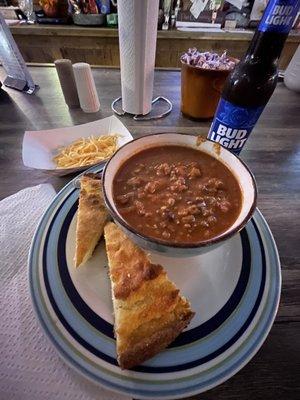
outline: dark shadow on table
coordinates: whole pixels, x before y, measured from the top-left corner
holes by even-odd
[[[21,129],[28,128],[32,128],[32,124],[30,120],[26,116],[26,115],[17,104],[13,98],[9,94],[9,93],[2,89],[0,89],[0,103],[2,111],[0,115],[0,124],[5,125],[13,125],[16,130]]]

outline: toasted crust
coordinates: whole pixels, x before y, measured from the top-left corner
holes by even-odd
[[[81,177],[80,182],[80,190],[78,212],[77,218],[76,237],[75,266],[77,267],[80,265],[85,263],[91,256],[99,240],[103,233],[104,226],[107,219],[108,213],[105,207],[102,193],[101,180],[96,174],[86,174]]]
[[[140,342],[133,344],[131,348],[128,348],[120,354],[119,353],[118,361],[122,369],[129,369],[144,362],[146,360],[151,358],[155,355],[166,348],[169,344],[173,342],[176,338],[187,326],[194,315],[194,313],[190,311],[186,310],[186,312],[182,314],[182,321],[179,315],[178,321],[174,321],[166,326],[159,328],[159,331],[153,333],[147,337],[143,338]]]
[[[194,314],[191,310],[189,302],[179,294],[179,290],[167,277],[166,273],[160,265],[155,265],[151,263],[146,253],[135,245],[114,223],[107,223],[104,229],[107,253],[108,256],[115,318],[115,333],[117,341],[117,347],[118,361],[121,367],[125,369],[131,368],[150,358],[169,345],[182,331],[188,325]]]
[[[161,273],[162,273],[162,266],[151,264],[145,252],[132,243],[122,231],[113,223],[108,223],[105,227],[106,248],[111,266],[111,279],[113,280],[114,288],[114,297],[117,299],[126,299],[131,293],[135,291],[146,281],[153,279]]]

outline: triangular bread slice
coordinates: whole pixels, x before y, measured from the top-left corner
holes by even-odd
[[[187,326],[194,315],[187,300],[179,294],[179,290],[168,278],[162,266],[152,264],[145,252],[137,246],[113,223],[109,221],[104,228],[104,233],[109,264],[115,322],[114,326],[117,345],[118,362],[122,369],[128,369],[140,364],[153,356],[168,346],[182,331]]]
[[[75,262],[76,267],[85,263],[92,255],[95,248],[103,233],[104,226],[108,216],[108,212],[104,204],[101,183],[101,178],[95,174],[86,174],[81,177],[80,182],[80,190],[78,212],[77,216],[76,239]]]

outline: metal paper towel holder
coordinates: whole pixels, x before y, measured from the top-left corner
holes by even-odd
[[[134,115],[133,118],[136,121],[141,121],[159,119],[164,117],[168,115],[172,110],[173,106],[170,100],[162,96],[158,96],[152,100],[152,105],[160,101],[167,103],[168,107],[168,109],[164,112],[160,114],[151,116],[147,116],[148,114],[144,115],[138,114]],[[122,97],[119,97],[112,101],[111,108],[118,116],[123,116],[126,114],[133,115],[128,113],[124,111],[117,111],[115,107],[118,102],[122,100]]]

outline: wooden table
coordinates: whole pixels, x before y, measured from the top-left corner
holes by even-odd
[[[289,400],[300,398],[299,374],[300,368],[300,213],[300,95],[288,90],[280,83],[264,112],[242,155],[256,177],[259,191],[258,205],[269,223],[277,243],[282,263],[283,285],[279,311],[274,325],[266,341],[255,357],[241,371],[228,381],[206,393],[193,397],[193,399],[234,400],[264,399]],[[103,110],[95,114],[85,114],[79,110],[69,111],[65,104],[59,87],[55,68],[30,67],[34,79],[42,88],[33,97],[9,89],[9,94],[0,100],[0,198],[3,198],[23,188],[45,182],[51,183],[59,190],[71,177],[55,178],[38,171],[23,167],[21,154],[23,134],[25,130],[42,129],[74,125],[94,120],[111,115],[110,104],[113,99],[120,95],[120,74],[118,70],[102,69],[93,70]],[[210,123],[197,123],[180,116],[180,74],[175,71],[156,71],[155,80],[155,94],[165,95],[173,102],[174,108],[171,114],[164,119],[150,122],[134,122],[130,117],[123,117],[122,121],[136,137],[150,133],[172,131],[206,135]],[[0,81],[5,76],[0,68]]]

